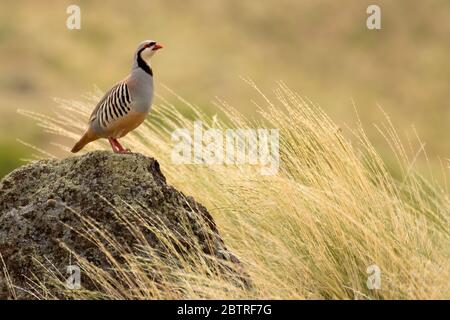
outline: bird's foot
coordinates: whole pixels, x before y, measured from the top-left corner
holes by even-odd
[[[115,151],[115,153],[120,154],[130,154],[132,153],[130,149],[126,149],[122,150],[119,150]]]
[[[113,138],[108,138],[108,139],[110,143],[114,153],[119,154],[130,154],[131,152],[131,150],[130,149],[126,149],[121,145],[117,139]]]

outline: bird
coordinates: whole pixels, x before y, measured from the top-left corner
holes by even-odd
[[[135,129],[143,123],[151,109],[154,94],[153,77],[153,71],[150,65],[150,58],[154,55],[156,51],[164,47],[154,40],[146,40],[140,43],[135,53],[133,62],[130,74],[122,80],[117,83],[110,89],[106,93],[100,100],[89,118],[88,127],[80,139],[71,150],[72,153],[76,153],[83,149],[87,144],[102,138],[108,139],[114,153],[118,153],[122,154],[132,152],[128,149],[126,149],[119,143],[118,139],[123,137]]]

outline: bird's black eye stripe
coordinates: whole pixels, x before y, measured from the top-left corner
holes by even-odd
[[[154,44],[153,45],[157,43],[155,42],[151,42],[151,43],[147,45],[144,45],[137,53],[137,61],[136,61],[139,67],[152,76],[153,76],[153,74],[152,70],[148,65],[142,58],[141,54],[145,49],[149,47],[150,44]]]
[[[156,44],[156,42],[151,42],[145,47],[150,47]]]

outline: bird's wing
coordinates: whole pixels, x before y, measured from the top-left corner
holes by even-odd
[[[126,79],[125,81],[121,81],[112,87],[103,97],[97,105],[92,114],[90,118],[89,123],[93,123],[96,119],[100,125],[105,128],[114,120],[116,120],[126,115],[131,110],[131,106],[132,101]]]

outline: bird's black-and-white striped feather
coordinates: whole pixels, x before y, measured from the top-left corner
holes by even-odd
[[[98,120],[100,126],[106,129],[110,124],[116,120],[121,118],[128,114],[132,110],[130,105],[132,101],[130,95],[129,90],[125,82],[120,82],[109,90],[98,104],[91,117],[91,122]]]

